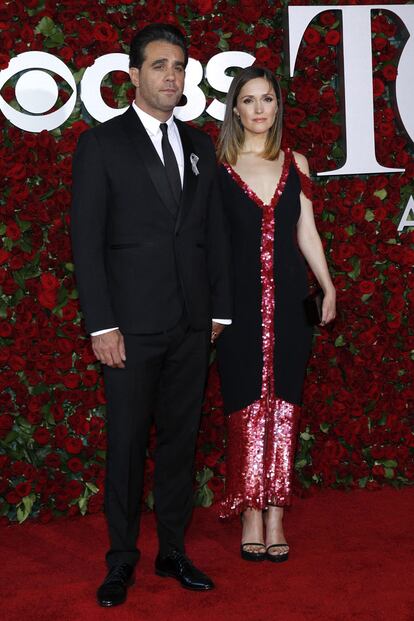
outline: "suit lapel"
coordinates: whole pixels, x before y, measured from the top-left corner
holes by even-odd
[[[164,167],[152,142],[138,116],[131,106],[122,117],[124,128],[128,138],[137,154],[146,167],[155,188],[163,203],[174,218],[177,211],[176,205],[169,186]]]
[[[191,154],[197,154],[200,158],[200,154],[196,153],[192,142],[185,124],[179,120],[175,120],[177,126],[180,134],[183,149],[184,159],[184,175],[183,190],[176,222],[176,230],[179,228],[182,222],[191,206],[192,202],[197,186],[197,175],[193,172],[190,158]]]

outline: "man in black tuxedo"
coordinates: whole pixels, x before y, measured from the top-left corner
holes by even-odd
[[[130,77],[136,89],[136,100],[125,113],[82,134],[74,158],[73,181],[72,236],[78,288],[87,331],[92,334],[92,349],[103,364],[107,406],[108,447],[105,504],[111,545],[106,557],[109,571],[97,594],[99,604],[109,606],[122,603],[134,578],[134,568],[139,558],[137,543],[145,457],[150,425],[154,416],[157,432],[154,491],[159,547],[155,568],[157,575],[174,577],[186,588],[203,591],[213,587],[212,581],[189,561],[184,551],[184,531],[191,513],[193,462],[208,360],[209,344],[220,332],[231,314],[228,259],[213,145],[207,135],[174,119],[171,113],[182,97],[187,51],[183,35],[171,25],[153,24],[136,33],[130,49]]]

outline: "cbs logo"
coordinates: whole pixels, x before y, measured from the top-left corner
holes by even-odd
[[[0,94],[0,110],[12,124],[23,130],[31,132],[52,131],[65,123],[75,109],[77,98],[77,85],[71,72],[64,62],[52,54],[36,51],[29,51],[12,58],[7,69],[0,71],[0,90],[13,77],[20,74],[15,85],[15,97],[23,112],[11,107]],[[93,65],[86,70],[80,82],[80,98],[89,114],[98,121],[102,122],[123,113],[127,108],[114,109],[104,102],[100,90],[102,81],[106,75],[114,71],[123,71],[128,73],[128,55],[120,53],[111,53],[97,58]],[[184,94],[186,98],[186,104],[175,109],[175,116],[184,121],[193,120],[202,114],[206,107],[206,98],[199,85],[205,75],[200,61],[190,58],[187,67]],[[254,56],[244,52],[233,51],[219,53],[211,58],[207,64],[205,74],[207,81],[216,91],[227,93],[233,78],[225,73],[230,67],[249,67],[255,60]],[[58,86],[51,73],[59,75],[73,89],[69,99],[57,110],[52,110],[59,98]],[[207,108],[208,114],[219,121],[224,119],[225,104],[215,99]]]

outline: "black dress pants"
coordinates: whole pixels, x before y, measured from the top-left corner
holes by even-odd
[[[193,331],[186,320],[181,320],[176,327],[163,333],[147,335],[124,334],[126,350],[125,369],[104,367],[104,375],[107,404],[107,422],[108,448],[106,469],[105,510],[109,529],[110,549],[106,555],[108,566],[125,562],[133,565],[138,561],[140,553],[136,545],[139,529],[144,469],[149,430],[154,417],[156,428],[156,441],[154,484],[154,494],[160,552],[163,556],[174,548],[184,552],[184,531],[191,515],[193,500],[193,464],[208,362],[210,334],[206,331]]]

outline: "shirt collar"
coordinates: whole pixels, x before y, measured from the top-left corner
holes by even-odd
[[[144,127],[150,136],[155,136],[160,130],[160,121],[154,117],[144,111],[136,105],[135,101],[133,101],[132,106],[136,112]],[[169,129],[174,122],[174,118],[172,114],[169,119],[165,121]]]

